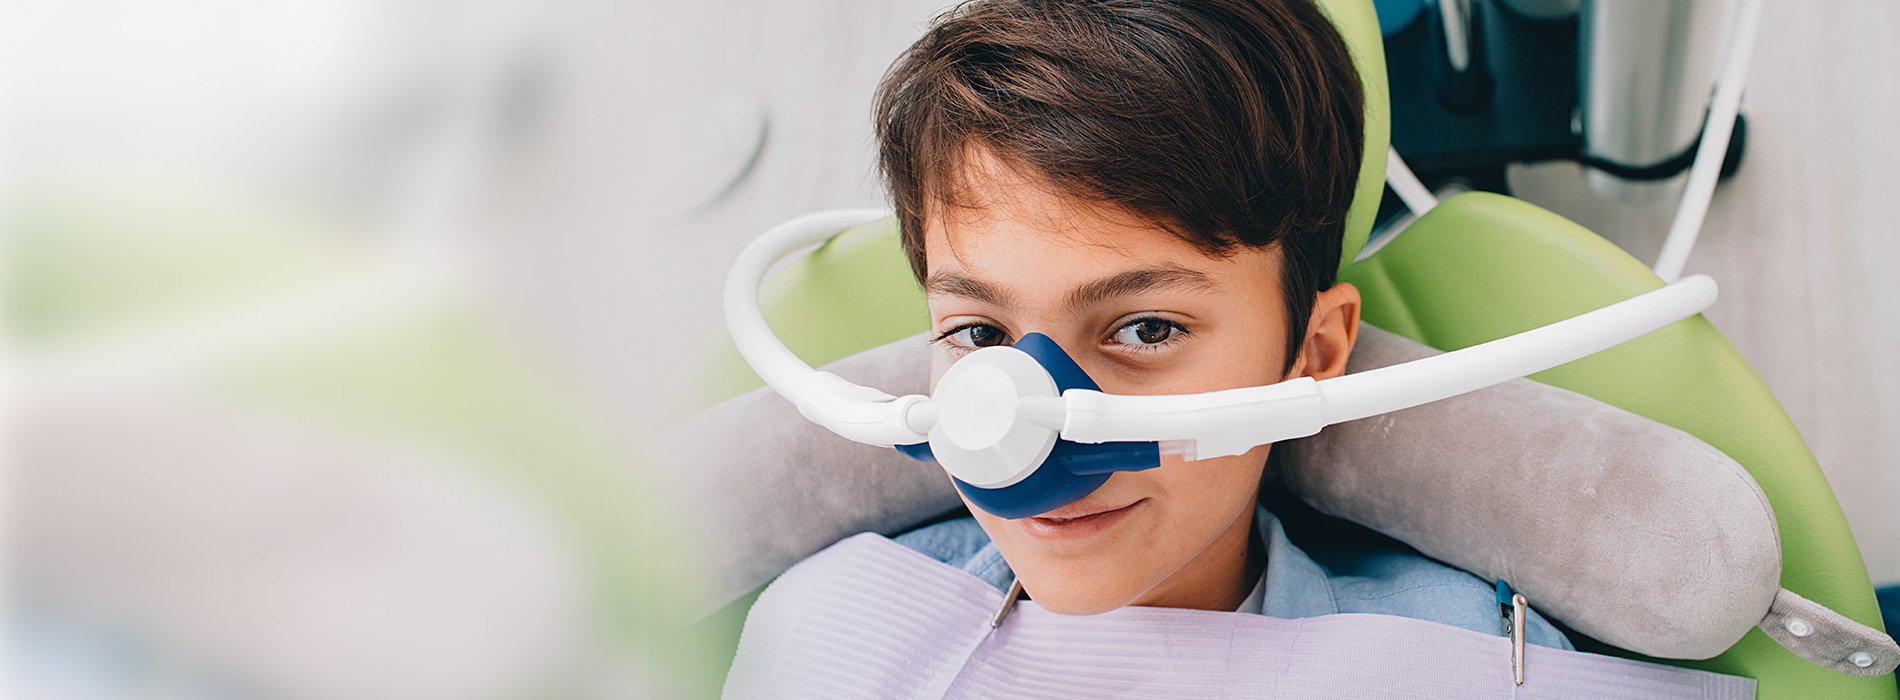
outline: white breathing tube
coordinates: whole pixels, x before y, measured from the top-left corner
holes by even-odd
[[[1264,386],[1182,395],[1116,395],[1077,388],[1055,395],[1046,376],[1022,380],[1022,352],[1003,347],[982,349],[959,360],[956,380],[947,374],[933,396],[895,396],[816,370],[793,354],[769,329],[758,304],[759,284],[777,261],[825,241],[836,232],[889,217],[888,210],[831,210],[797,218],[772,228],[742,251],[727,277],[724,304],[728,327],[739,352],[769,386],[797,406],[803,416],[846,438],[883,447],[929,442],[951,475],[979,484],[1013,484],[1035,470],[1057,438],[1080,443],[1139,441],[1169,442],[1189,460],[1240,454],[1259,445],[1311,435],[1327,425],[1364,418],[1466,393],[1573,361],[1654,331],[1705,310],[1718,296],[1714,280],[1697,274],[1641,295],[1566,320],[1468,348],[1402,364],[1320,381],[1304,377]],[[1000,444],[1033,433],[1028,449]],[[1000,371],[975,371],[974,367],[993,363]]]
[[[850,440],[883,446],[924,442],[926,430],[912,430],[903,419],[910,406],[928,398],[918,394],[900,398],[851,383],[835,375],[817,371],[790,351],[768,327],[758,303],[759,286],[776,261],[795,251],[822,243],[838,232],[891,216],[890,211],[873,209],[848,209],[812,213],[777,225],[743,249],[730,270],[724,289],[724,311],[730,336],[743,357],[765,383],[797,407],[803,416]]]
[[[1467,393],[1573,361],[1651,332],[1706,309],[1717,297],[1716,283],[1706,275],[1698,276],[1559,322],[1464,349],[1396,365],[1320,381],[1302,377],[1272,385],[1177,396],[1133,396],[1074,390],[1063,394],[1069,414],[1061,436],[1081,443],[1114,440],[1195,440],[1194,460],[1241,453],[1258,445],[1311,435],[1325,426],[1373,416]]]

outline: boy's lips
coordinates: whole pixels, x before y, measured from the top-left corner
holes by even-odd
[[[1147,499],[1142,499],[1128,504],[1119,506],[1076,503],[1038,516],[1011,521],[1017,524],[1029,535],[1044,540],[1065,540],[1085,538],[1107,529],[1134,512]]]

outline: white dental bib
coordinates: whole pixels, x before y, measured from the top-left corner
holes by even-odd
[[[752,608],[723,694],[728,698],[1033,698],[1057,697],[1252,698],[1383,697],[1442,698],[1753,698],[1756,683],[1751,679],[1545,647],[1526,647],[1524,685],[1514,683],[1510,640],[1415,618],[1350,613],[1292,620],[1250,614],[1131,606],[1091,617],[1054,614],[1029,601],[1020,601],[998,629],[989,624],[1004,595],[978,578],[872,533],[843,540],[792,568],[769,587]]]

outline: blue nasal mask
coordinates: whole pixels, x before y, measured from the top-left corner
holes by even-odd
[[[1115,471],[1139,471],[1160,466],[1160,444],[1155,441],[1085,443],[1059,438],[1029,475],[1014,483],[997,488],[983,488],[954,477],[954,483],[969,502],[987,512],[1006,519],[1024,518],[1047,512],[1081,499],[1101,486]],[[1011,346],[1035,361],[1053,381],[1057,394],[1074,389],[1100,391],[1099,387],[1056,342],[1041,333],[1029,333]],[[898,451],[919,461],[938,462],[928,442],[895,446]]]

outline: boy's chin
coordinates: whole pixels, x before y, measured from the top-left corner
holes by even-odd
[[[1024,587],[1030,598],[1042,608],[1063,615],[1085,616],[1105,613],[1128,605],[1140,595],[1140,591],[1115,590],[1104,586],[1050,585],[1039,586],[1025,578]]]

